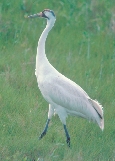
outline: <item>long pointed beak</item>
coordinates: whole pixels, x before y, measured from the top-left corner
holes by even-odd
[[[32,15],[28,16],[28,18],[34,18],[39,17],[43,17],[43,13],[42,12]]]

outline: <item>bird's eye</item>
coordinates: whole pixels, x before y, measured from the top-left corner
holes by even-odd
[[[45,14],[46,12],[45,11],[41,12],[45,15],[47,14]]]
[[[49,19],[46,15],[45,13],[47,12],[43,11],[42,12],[42,17],[47,18],[45,19]]]

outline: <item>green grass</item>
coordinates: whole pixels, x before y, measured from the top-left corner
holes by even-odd
[[[0,130],[0,161],[60,161],[58,160],[66,161],[115,161],[115,87],[115,32],[112,25],[112,21],[114,20],[114,8],[115,2],[104,0],[100,2],[99,0],[95,1],[77,1],[73,0],[69,1],[62,0],[56,2],[52,0],[49,4],[49,0],[43,1],[19,1],[5,1],[1,0],[0,3]],[[53,66],[63,74],[71,79],[81,86],[93,99],[97,99],[104,107],[105,128],[102,133],[98,126],[85,120],[74,117],[68,117],[67,121],[67,125],[71,138],[71,147],[68,148],[65,141],[65,136],[62,125],[58,117],[58,116],[53,117],[47,134],[42,140],[38,140],[38,137],[43,129],[47,118],[48,104],[43,98],[38,88],[36,78],[34,74],[37,42],[40,35],[46,24],[45,20],[41,19],[25,19],[26,16],[43,10],[45,8],[50,8],[54,10],[56,14],[57,20],[54,27],[48,36],[46,44],[46,52],[49,60]]]

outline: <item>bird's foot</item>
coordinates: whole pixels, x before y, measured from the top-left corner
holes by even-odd
[[[70,137],[68,137],[66,141],[68,146],[69,148],[70,146]]]
[[[41,135],[39,136],[39,140],[43,138],[46,134],[46,131],[43,131]]]

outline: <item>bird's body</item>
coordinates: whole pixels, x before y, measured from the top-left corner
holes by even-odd
[[[38,84],[40,90],[42,94],[46,101],[50,103],[53,107],[54,111],[58,114],[58,108],[60,108],[60,110],[63,114],[64,111],[63,117],[66,117],[63,119],[66,119],[67,115],[74,115],[79,116],[98,123],[101,128],[101,126],[100,117],[99,117],[97,112],[94,107],[92,109],[92,105],[91,101],[93,101],[82,88],[69,79],[65,77],[65,76],[61,74],[51,66],[52,70],[47,68],[48,71],[43,74],[44,75],[40,74],[41,75],[37,76],[37,71],[36,73]],[[65,123],[65,122],[66,121],[62,122]],[[50,70],[50,74],[49,72]]]
[[[49,104],[48,120],[46,124],[46,126],[43,132],[40,137],[41,138],[45,135],[48,127],[49,122],[54,113],[58,114],[60,119],[64,126],[65,134],[66,132],[67,142],[69,146],[70,144],[70,138],[68,132],[66,128],[66,117],[69,115],[73,115],[87,119],[97,123],[102,130],[104,129],[104,122],[102,106],[96,101],[91,99],[85,91],[78,85],[57,71],[49,62],[46,56],[45,51],[45,43],[47,36],[49,32],[52,28],[54,24],[56,19],[54,14],[53,11],[46,9],[48,10],[45,10],[39,14],[37,14],[37,16],[41,17],[45,17],[47,20],[47,25],[42,34],[38,42],[37,52],[36,61],[36,69],[35,74],[37,78],[38,86],[44,98]],[[36,17],[36,15],[35,15],[32,17]]]

